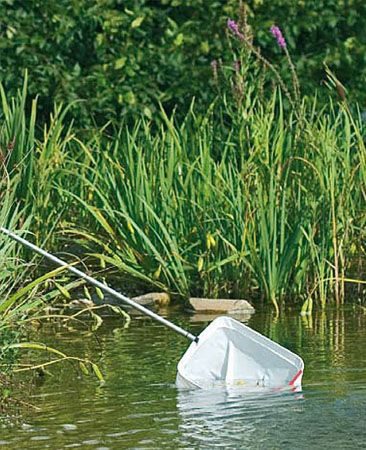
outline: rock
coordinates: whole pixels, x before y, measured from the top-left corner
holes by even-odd
[[[156,305],[161,306],[165,306],[169,304],[170,302],[170,298],[169,294],[163,292],[153,293],[155,292],[151,293],[150,293],[135,297],[132,298],[132,300],[141,305],[146,306],[152,306]]]
[[[190,298],[189,301],[190,308],[197,312],[207,312],[230,313],[249,313],[251,314],[255,312],[254,308],[248,301],[244,300],[222,299],[195,298]]]
[[[73,300],[72,301],[68,303],[68,306],[72,308],[91,308],[95,306],[95,303],[92,301],[88,299],[84,298],[81,298]]]
[[[223,313],[211,312],[206,312],[200,313],[191,314],[193,315],[189,319],[191,323],[211,322],[217,318],[223,315]],[[243,312],[225,312],[225,315],[228,315],[233,318],[243,323],[248,323],[251,318],[254,311],[245,311]]]

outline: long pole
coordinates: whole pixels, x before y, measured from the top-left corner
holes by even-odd
[[[2,227],[1,226],[0,231],[9,236],[18,242],[24,245],[58,265],[64,267],[65,265],[68,271],[84,279],[89,283],[108,293],[114,297],[133,307],[148,316],[168,327],[192,341],[198,342],[198,337],[192,334],[155,313],[113,289],[81,271],[73,267],[70,267],[67,263],[17,235]]]

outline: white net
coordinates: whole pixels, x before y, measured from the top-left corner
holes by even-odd
[[[219,384],[256,386],[265,387],[282,387],[289,385],[295,388],[300,388],[303,368],[303,362],[300,357],[241,323],[229,317],[220,317],[211,323],[200,335],[198,344],[192,343],[179,363],[178,368],[177,385],[181,387],[206,387]]]

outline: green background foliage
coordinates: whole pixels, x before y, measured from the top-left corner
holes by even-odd
[[[208,89],[208,81],[212,86],[210,62],[220,57],[228,63],[235,57],[226,39],[226,19],[238,17],[238,0],[219,1],[195,0],[83,0],[3,0],[0,5],[0,79],[11,96],[21,84],[25,67],[29,70],[29,92],[32,96],[40,94],[39,105],[45,117],[52,108],[54,100],[66,103],[80,99],[85,101],[74,106],[74,114],[80,125],[90,124],[93,120],[100,124],[110,119],[119,120],[127,114],[143,114],[149,118],[154,114],[159,99],[169,111],[177,104],[183,112],[188,108],[192,95],[196,96],[196,103],[204,105],[215,95],[215,89]],[[303,92],[310,94],[318,88],[324,76],[323,61],[327,63],[360,102],[365,102],[364,85],[366,78],[366,39],[365,30],[366,4],[361,0],[344,0],[310,1],[276,0],[269,2],[254,0],[248,2],[248,15],[255,37],[254,43],[261,46],[265,55],[281,65],[284,58],[268,30],[274,22],[283,29],[291,53],[299,71]]]

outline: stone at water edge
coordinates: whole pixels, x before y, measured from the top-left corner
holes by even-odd
[[[211,312],[230,313],[239,312],[254,313],[255,311],[254,307],[246,300],[222,299],[195,298],[193,297],[189,299],[189,305],[191,309],[197,312]]]
[[[205,312],[199,312],[195,311],[194,314],[191,314],[189,320],[192,323],[212,322],[217,318],[222,316],[223,314],[235,319],[243,323],[248,323],[252,316],[255,311],[249,311],[227,312],[215,312],[211,311]]]
[[[170,304],[170,298],[169,294],[162,292],[152,292],[154,293],[150,293],[135,297],[132,298],[132,300],[139,304],[143,306],[151,306],[156,305],[161,306],[165,306]]]

